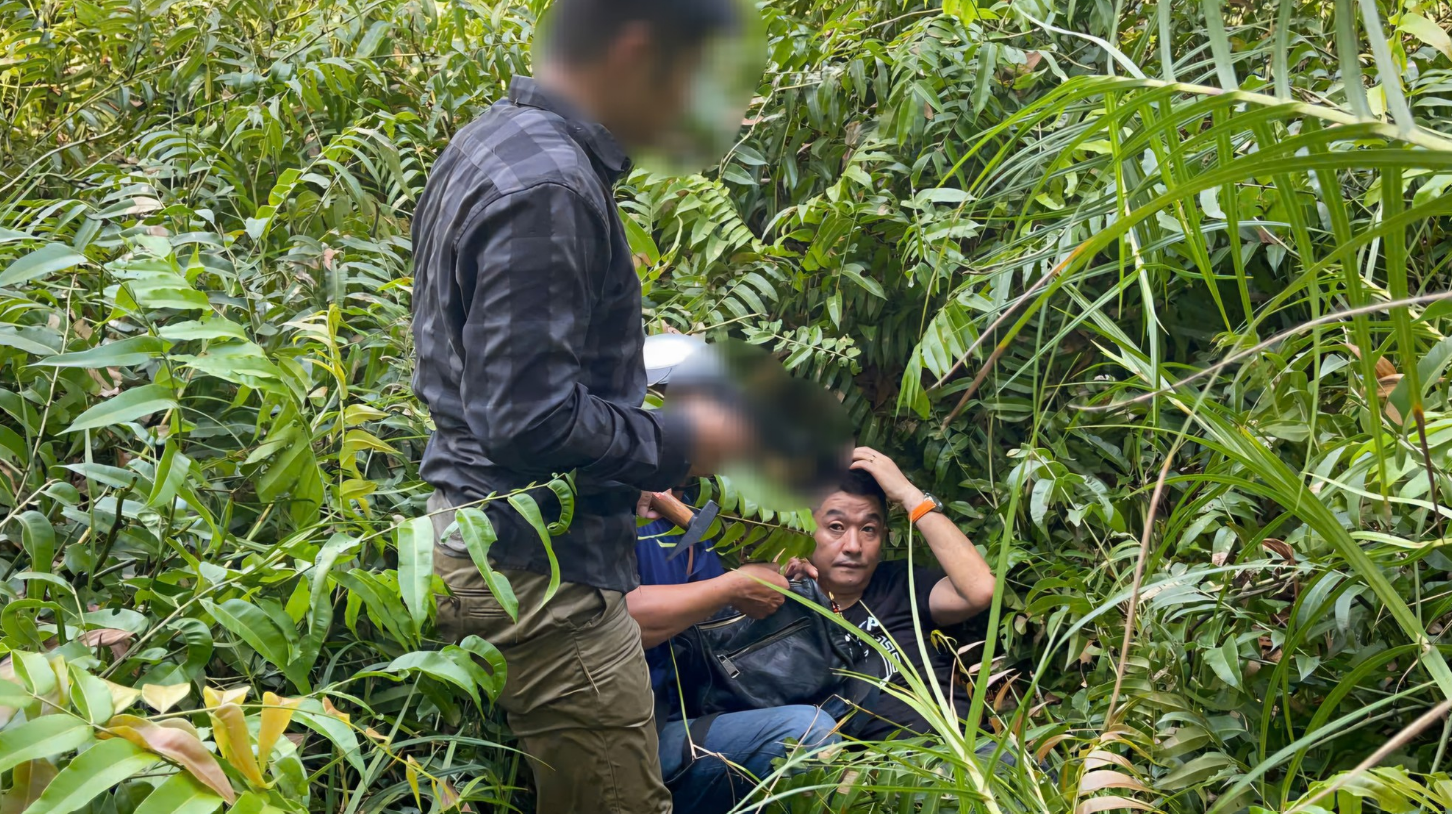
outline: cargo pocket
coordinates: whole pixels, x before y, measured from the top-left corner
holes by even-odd
[[[545,607],[545,611],[558,624],[573,632],[579,632],[596,627],[606,616],[610,608],[610,603],[605,592],[600,589],[580,584],[565,583]],[[620,594],[612,592],[613,596],[620,598]]]

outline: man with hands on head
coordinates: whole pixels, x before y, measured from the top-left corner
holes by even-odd
[[[914,486],[890,458],[869,447],[856,448],[851,466],[838,488],[814,510],[816,547],[809,560],[794,560],[787,574],[814,577],[842,615],[924,676],[931,671],[962,717],[968,712],[968,694],[952,689],[951,679],[955,657],[952,652],[935,648],[929,632],[967,621],[991,605],[996,579],[984,558],[944,511],[941,502]],[[883,691],[858,714],[868,716],[852,733],[865,741],[883,739],[902,729],[911,734],[930,734],[930,726],[911,706]],[[917,566],[910,569],[906,560],[881,561],[889,510],[894,505],[902,508],[939,563],[940,569]],[[882,678],[905,689],[905,680],[888,660],[882,659]],[[929,652],[928,670],[923,663],[915,626],[920,626]]]

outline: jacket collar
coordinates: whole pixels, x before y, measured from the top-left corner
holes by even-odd
[[[517,105],[531,107],[553,113],[564,120],[572,137],[585,146],[609,174],[612,184],[631,169],[632,163],[620,144],[604,125],[589,120],[571,103],[557,94],[550,93],[533,78],[525,76],[514,76],[511,81],[508,94],[510,101]]]

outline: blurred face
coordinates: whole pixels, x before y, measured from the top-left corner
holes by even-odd
[[[878,564],[885,526],[882,507],[876,499],[838,491],[830,495],[814,513],[817,529],[815,536],[816,548],[810,559],[819,574],[818,582],[827,590],[836,593],[860,593],[868,583]]]
[[[701,57],[700,51],[691,49],[677,50],[669,55],[663,54],[646,23],[635,23],[626,27],[605,56],[601,70],[607,81],[602,84],[602,120],[616,137],[631,149],[659,147],[682,119],[689,102],[689,94]]]

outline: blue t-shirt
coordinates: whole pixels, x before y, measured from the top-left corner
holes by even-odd
[[[677,550],[673,544],[680,536],[668,533],[675,527],[669,520],[660,519],[638,529],[636,551],[642,585],[674,585],[692,583],[714,578],[726,573],[719,558],[706,541],[697,542],[694,552],[683,552],[667,563],[667,557]],[[646,651],[653,691],[659,695],[674,677],[669,644],[664,643]]]

